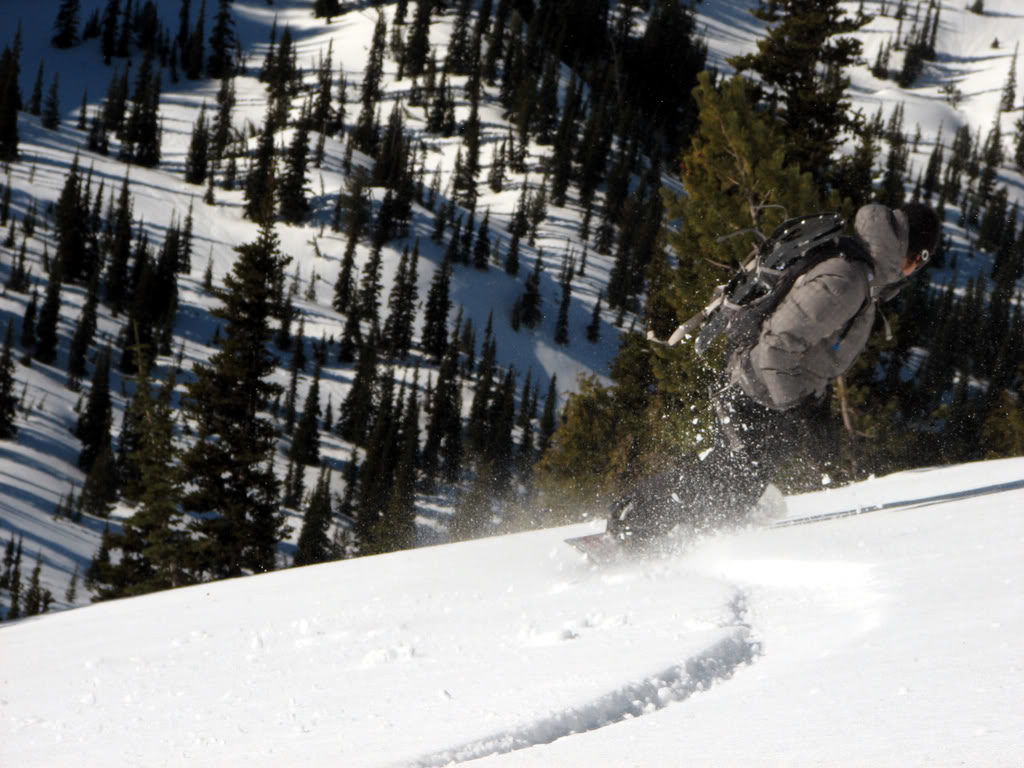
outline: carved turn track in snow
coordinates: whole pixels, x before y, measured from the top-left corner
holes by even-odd
[[[674,703],[680,702],[720,681],[729,679],[737,668],[754,661],[760,653],[760,644],[746,622],[746,594],[740,590],[730,604],[734,617],[731,633],[706,649],[683,662],[642,680],[628,683],[591,701],[513,729],[427,755],[410,764],[419,768],[431,768],[456,764],[488,756],[503,754],[553,742],[564,737],[590,732],[620,722],[652,713]]]

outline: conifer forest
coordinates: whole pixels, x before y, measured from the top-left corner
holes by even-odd
[[[794,459],[777,483],[791,493],[900,470],[1024,454],[1024,234],[1020,208],[1024,153],[1024,93],[1018,93],[1016,43],[992,41],[1006,80],[984,131],[966,119],[925,126],[896,99],[870,111],[851,102],[851,70],[859,66],[885,89],[929,88],[951,116],[968,95],[937,76],[944,20],[955,11],[947,0],[750,0],[739,13],[760,31],[756,47],[715,59],[704,40],[698,0],[62,0],[21,20],[13,8],[0,35],[0,451],[5,495],[96,544],[88,560],[61,581],[42,578],[44,544],[9,520],[0,527],[0,618],[220,579],[562,523],[602,514],[610,499],[703,441],[722,351],[652,345],[696,312],[749,256],[756,236],[721,237],[751,227],[767,233],[788,216],[825,210],[851,216],[865,202],[926,201],[944,217],[942,247],[925,274],[883,308],[867,352],[829,394],[836,449]],[[13,481],[30,469],[50,478],[35,492]]]

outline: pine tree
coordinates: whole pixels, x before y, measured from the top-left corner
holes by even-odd
[[[86,256],[89,252],[90,228],[89,192],[81,177],[76,154],[54,211],[55,235],[57,242],[55,261],[59,268],[62,278],[72,282],[91,275],[93,265],[86,264]]]
[[[366,343],[360,348],[357,367],[352,385],[340,408],[336,426],[337,433],[347,441],[361,445],[365,445],[368,427],[374,414],[373,391],[378,377],[376,348],[370,343]]]
[[[310,466],[317,466],[320,462],[319,442],[320,444],[318,423],[321,414],[320,405],[319,389],[321,370],[317,364],[314,375],[314,380],[309,389],[301,416],[294,433],[289,458],[297,464],[301,472],[301,465]]]
[[[161,76],[158,68],[154,72],[153,51],[147,49],[137,76],[132,99],[132,104],[124,131],[124,141],[121,151],[121,159],[146,167],[154,167],[159,164],[161,155],[161,133],[159,113],[159,106],[161,87]]]
[[[20,23],[12,46],[6,46],[0,57],[0,162],[12,162],[17,159],[19,138],[18,129],[18,112],[22,107],[22,100],[19,85],[21,45],[21,30]]]
[[[276,281],[289,259],[281,254],[278,239],[271,222],[264,220],[257,240],[236,247],[238,257],[220,292],[221,304],[213,314],[225,323],[224,338],[209,363],[194,366],[195,379],[189,383],[185,408],[199,438],[181,461],[190,484],[184,497],[184,510],[200,515],[191,526],[198,535],[196,558],[198,571],[217,578],[238,575],[245,571],[262,572],[274,569],[276,545],[283,535],[284,522],[278,509],[278,483],[271,465],[275,442],[275,427],[262,413],[282,388],[267,379],[277,363],[266,350],[271,338],[269,319],[275,305]]]
[[[14,377],[15,369],[12,350],[13,329],[12,320],[8,319],[2,350],[0,353],[0,440],[5,440],[13,438],[18,430],[15,422],[18,399],[15,389],[16,382]]]
[[[451,310],[450,285],[452,268],[450,260],[446,258],[434,274],[426,300],[421,345],[426,353],[439,360],[444,353],[447,345],[447,322]]]
[[[35,355],[36,359],[45,364],[51,364],[56,360],[58,340],[58,325],[60,313],[62,281],[61,266],[58,260],[51,272],[44,299],[36,325],[36,342]]]
[[[246,200],[245,215],[252,220],[261,223],[272,218],[274,211],[274,201],[276,182],[276,165],[274,145],[274,128],[271,115],[268,111],[246,184],[245,195]]]
[[[84,472],[89,472],[97,458],[111,443],[110,431],[112,419],[112,409],[109,384],[111,355],[109,348],[104,348],[98,353],[86,407],[79,419],[75,432],[82,445],[77,464]]]
[[[41,125],[50,130],[58,130],[60,122],[60,117],[58,99],[59,74],[55,74],[48,93],[41,120]]]
[[[62,0],[58,10],[55,25],[55,33],[51,41],[55,47],[61,49],[66,49],[75,45],[80,39],[78,31],[80,12],[80,0]]]
[[[779,0],[750,11],[756,18],[773,25],[767,35],[758,42],[758,52],[733,58],[729,61],[740,73],[751,69],[759,74],[768,100],[782,105],[785,123],[787,159],[797,164],[801,170],[811,172],[819,184],[830,178],[831,159],[844,131],[855,128],[855,120],[846,95],[850,79],[842,73],[860,57],[861,43],[851,35],[870,21],[866,16],[847,17],[839,0]]]
[[[1015,108],[1017,79],[1017,63],[1019,47],[1019,43],[1017,43],[1014,49],[1006,81],[1004,85],[1001,100],[1000,109],[1005,112],[1011,111]]]
[[[42,111],[42,94],[44,79],[44,63],[41,59],[37,74],[27,106],[27,110],[31,115],[40,116]]]
[[[534,267],[527,279],[525,291],[522,296],[520,318],[522,324],[532,329],[540,322],[543,316],[541,308],[542,300],[540,290],[540,277],[543,267],[541,251],[535,260]]]
[[[335,553],[328,535],[332,516],[330,486],[330,473],[326,468],[322,468],[316,485],[305,512],[302,525],[296,547],[294,566],[302,566],[326,562],[333,559]]]
[[[554,337],[555,344],[567,345],[569,341],[568,317],[571,300],[571,279],[574,269],[574,265],[571,261],[567,261],[563,268],[560,282],[561,298]]]
[[[192,184],[203,184],[206,179],[208,169],[210,150],[210,133],[207,126],[205,101],[201,106],[200,113],[193,127],[188,151],[185,161],[185,180]]]
[[[149,366],[145,360],[136,360],[136,392],[130,408],[140,428],[138,444],[128,457],[136,487],[128,494],[139,503],[131,516],[123,522],[121,532],[108,535],[108,549],[120,550],[120,560],[107,571],[107,585],[97,588],[97,600],[134,595],[178,587],[193,582],[194,578],[187,567],[190,536],[181,524],[182,482],[176,465],[178,452],[174,444],[175,416],[172,400],[175,380],[174,369],[155,397],[152,391],[152,383],[145,372]]]
[[[231,0],[219,0],[218,11],[215,17],[209,40],[209,55],[206,68],[206,77],[212,79],[222,79],[232,76],[234,72],[233,52],[235,48],[236,40],[233,29],[234,23],[231,13]]]
[[[306,173],[307,169],[309,136],[304,119],[299,124],[294,133],[287,153],[286,166],[278,187],[281,217],[288,223],[299,224],[309,215],[309,203],[306,197]]]

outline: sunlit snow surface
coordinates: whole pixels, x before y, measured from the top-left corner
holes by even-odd
[[[900,474],[789,500],[791,518],[999,484],[1017,489],[791,527],[748,530],[709,538],[672,557],[595,569],[560,540],[592,529],[583,525],[294,570],[109,603],[0,627],[0,756],[5,765],[59,766],[126,765],[439,765],[477,758],[485,765],[1019,765],[1024,719],[1023,562],[1024,550],[1024,459]]]

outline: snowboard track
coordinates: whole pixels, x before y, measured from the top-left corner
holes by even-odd
[[[730,678],[738,668],[754,662],[761,653],[761,645],[746,621],[748,595],[740,589],[729,603],[734,620],[726,625],[734,630],[725,637],[682,663],[641,680],[628,683],[593,700],[523,725],[454,747],[429,754],[408,764],[417,768],[431,768],[452,765],[493,755],[499,755],[550,743],[565,737],[589,732],[661,710],[672,704],[684,701],[694,694]]]

